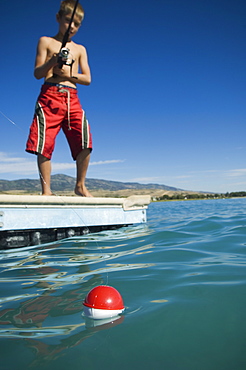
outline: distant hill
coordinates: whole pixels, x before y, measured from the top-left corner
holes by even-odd
[[[154,189],[175,191],[182,190],[176,188],[165,185],[155,184],[143,184],[130,182],[126,182],[110,181],[98,179],[86,179],[86,185],[90,191],[96,191],[100,190],[107,191],[116,191],[128,189],[134,189],[138,190],[145,189]],[[40,192],[41,190],[40,181],[32,179],[20,179],[18,180],[0,180],[0,192],[14,191],[33,192]],[[54,192],[61,191],[71,192],[74,190],[75,182],[75,178],[65,175],[61,174],[51,175],[51,187]]]

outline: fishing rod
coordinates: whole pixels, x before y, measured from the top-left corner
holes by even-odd
[[[70,61],[69,58],[70,49],[68,48],[66,48],[66,43],[67,44],[71,27],[74,17],[79,1],[80,0],[77,0],[74,7],[70,21],[67,29],[63,37],[61,48],[58,55],[58,67],[61,69],[64,64],[66,65],[70,65],[71,70],[72,69],[72,65],[74,62],[74,60]],[[53,77],[54,77],[58,76],[54,74]]]

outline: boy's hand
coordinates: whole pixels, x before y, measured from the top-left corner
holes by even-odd
[[[56,75],[61,76],[59,77],[64,77],[69,78],[70,76],[70,67],[63,65],[61,69],[58,65],[55,65],[53,69],[53,73]]]

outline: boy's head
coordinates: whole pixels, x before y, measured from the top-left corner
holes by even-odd
[[[72,14],[75,6],[76,2],[75,0],[63,0],[60,5],[60,8],[58,14],[61,19],[64,16]],[[80,24],[81,23],[84,17],[84,10],[79,2],[76,9],[75,16],[80,20]]]

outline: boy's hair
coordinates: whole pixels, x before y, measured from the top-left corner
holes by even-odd
[[[58,13],[61,18],[64,15],[71,14],[73,11],[76,1],[74,0],[63,0],[60,5],[60,8]],[[78,3],[76,10],[75,15],[81,19],[81,21],[83,20],[84,16],[84,10],[80,3]]]

